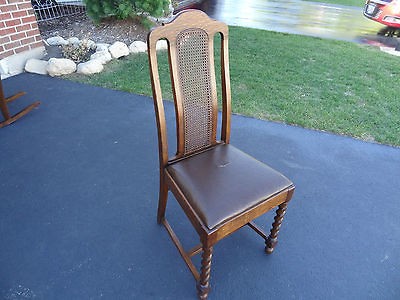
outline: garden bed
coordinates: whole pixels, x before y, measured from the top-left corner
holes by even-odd
[[[98,43],[112,43],[116,41],[121,41],[128,45],[134,41],[145,41],[149,30],[134,20],[118,20],[111,18],[103,21],[99,24],[95,24],[85,13],[73,16],[60,18],[39,23],[39,27],[43,40],[56,36],[61,36],[65,38],[74,37],[81,39],[90,39]]]

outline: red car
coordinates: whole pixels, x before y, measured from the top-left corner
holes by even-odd
[[[364,11],[364,16],[370,19],[385,25],[391,28],[400,28],[400,0],[367,0],[365,4]]]

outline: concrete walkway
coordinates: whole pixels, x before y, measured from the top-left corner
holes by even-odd
[[[195,283],[164,229],[156,224],[158,173],[156,130],[152,100],[147,97],[85,85],[38,75],[23,74],[4,80],[4,90],[10,94],[22,89],[29,93],[10,105],[16,111],[34,100],[42,100],[42,106],[14,124],[0,130],[0,196],[0,299],[196,299]],[[216,245],[213,259],[211,299],[400,299],[400,192],[399,188],[400,166],[400,149],[356,140],[351,138],[238,116],[232,118],[232,144],[281,171],[295,182],[297,189],[282,227],[279,244],[274,255],[266,256],[263,252],[263,241],[247,227]],[[197,237],[171,196],[167,214],[187,249],[197,243]],[[269,215],[256,221],[261,225],[271,226],[273,215]],[[167,119],[172,122],[173,106],[167,102]]]

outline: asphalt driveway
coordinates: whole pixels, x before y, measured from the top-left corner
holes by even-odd
[[[42,100],[41,106],[14,124],[0,130],[0,299],[196,299],[195,283],[164,229],[156,224],[158,173],[156,130],[152,100],[147,97],[85,85],[40,75],[22,74],[3,81],[4,89],[9,95],[23,89],[29,93],[9,106],[13,112],[35,100]],[[232,116],[232,144],[281,171],[295,183],[297,188],[282,227],[279,244],[273,255],[267,257],[263,251],[263,241],[249,229],[244,228],[215,246],[211,279],[212,285],[211,299],[400,299],[400,281],[400,149],[361,141],[347,137],[239,116]],[[197,243],[197,237],[171,196],[167,212],[169,219],[187,248]],[[257,219],[259,225],[271,226],[273,214]],[[167,117],[171,124],[174,106],[167,102]],[[174,130],[170,125],[169,131],[172,135]]]

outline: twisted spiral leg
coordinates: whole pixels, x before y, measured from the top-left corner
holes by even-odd
[[[210,289],[209,278],[210,280],[211,263],[213,247],[208,247],[210,248],[205,248],[203,249],[201,265],[201,273],[199,281],[197,283],[197,287],[198,295],[199,299],[207,299]]]
[[[276,215],[274,218],[274,222],[270,231],[270,234],[266,240],[265,243],[266,244],[265,251],[267,254],[271,254],[274,250],[275,247],[278,242],[278,239],[277,239],[280,228],[287,208],[288,202],[283,202],[285,203],[280,204],[277,210],[276,211]]]

